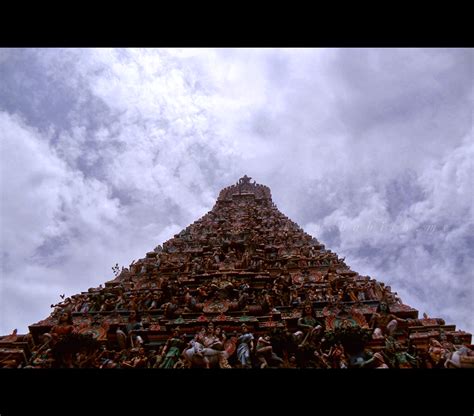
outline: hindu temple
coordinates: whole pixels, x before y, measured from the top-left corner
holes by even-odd
[[[0,368],[97,368],[110,369],[253,368],[318,368],[474,368],[474,351],[470,334],[439,318],[432,318],[403,303],[398,294],[382,282],[354,271],[342,259],[278,210],[273,202],[270,189],[244,176],[237,183],[222,190],[213,208],[201,218],[127,267],[114,266],[112,279],[99,286],[66,298],[52,306],[52,313],[44,319],[29,326],[29,334],[20,335],[15,332],[0,338]]]

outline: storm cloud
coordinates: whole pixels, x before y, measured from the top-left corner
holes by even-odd
[[[114,263],[126,266],[194,221],[211,209],[220,189],[236,182],[244,174],[272,188],[273,198],[280,210],[346,260],[353,270],[388,283],[411,306],[473,332],[473,259],[474,239],[472,187],[474,147],[472,117],[473,83],[473,51],[463,49],[8,49],[0,49],[0,184],[1,224],[0,335],[15,329],[26,333],[27,326],[49,315],[51,304],[59,301],[59,294],[71,295],[111,280]]]

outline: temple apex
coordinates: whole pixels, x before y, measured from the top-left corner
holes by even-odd
[[[234,185],[224,188],[220,193],[218,198],[218,202],[230,201],[236,198],[245,197],[253,197],[257,200],[266,200],[271,202],[271,192],[269,187],[256,183],[256,181],[251,182],[252,177],[245,175],[238,180]]]
[[[250,183],[251,177],[249,177],[245,174],[242,178],[240,178],[237,184],[246,184]],[[254,182],[255,184],[255,181]]]
[[[53,310],[49,317],[29,326],[30,334],[18,335],[16,330],[0,339],[0,368],[149,368],[162,369],[185,368],[396,368],[474,368],[474,353],[472,349],[472,335],[446,323],[443,319],[424,316],[419,320],[417,310],[403,303],[397,293],[383,283],[354,271],[340,258],[281,212],[271,200],[270,188],[253,181],[246,174],[233,185],[224,188],[212,210],[126,268],[113,265],[114,279],[67,298],[51,306]]]

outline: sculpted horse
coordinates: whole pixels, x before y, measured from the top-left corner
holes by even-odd
[[[288,361],[293,355],[300,366],[305,366],[307,362],[314,360],[314,355],[313,353],[319,344],[320,332],[320,327],[310,331],[306,334],[302,331],[291,332],[289,331],[276,331],[272,334],[271,338],[274,352],[286,361]]]
[[[227,359],[235,352],[237,339],[234,336],[224,343],[224,349],[221,351],[210,348],[206,348],[203,344],[193,339],[191,348],[184,350],[183,355],[187,363],[190,368],[230,368]]]
[[[474,352],[468,348],[463,346],[455,351],[449,354],[444,364],[444,368],[474,368]]]

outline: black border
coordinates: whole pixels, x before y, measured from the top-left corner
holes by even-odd
[[[474,372],[470,370],[238,370],[201,371],[197,370],[0,370],[0,416],[27,415],[29,407],[37,414],[96,414],[103,410],[105,414],[141,414],[138,409],[149,408],[146,414],[166,412],[199,414],[237,412],[246,414],[260,408],[266,415],[281,409],[291,415],[304,413],[341,414],[346,410],[352,414],[359,410],[366,414],[413,414],[419,409],[421,414],[439,414],[441,408],[454,415],[474,415],[474,402],[471,391]],[[308,4],[294,12],[274,3],[261,12],[244,7],[216,16],[212,11],[206,19],[197,14],[186,18],[182,13],[161,9],[157,12],[143,9],[136,11],[123,7],[124,16],[119,18],[110,10],[100,13],[90,9],[68,12],[66,16],[51,15],[47,20],[40,13],[28,19],[16,12],[5,11],[0,31],[0,47],[304,47],[469,47],[469,13],[442,9],[439,17],[434,18],[424,10],[419,15],[410,10],[388,10],[376,16],[370,12],[379,11],[376,6],[362,18],[341,4],[338,11],[312,10]],[[281,16],[275,17],[271,8],[280,10]]]
[[[104,7],[101,11],[97,4],[92,8],[81,8],[66,10],[54,6],[48,9],[43,4],[38,11],[27,5],[21,10],[5,11],[0,29],[0,47],[239,47],[467,47],[472,46],[470,31],[470,14],[460,9],[441,8],[438,4],[420,5],[418,10],[413,3],[406,9],[394,4],[350,5],[336,3],[332,6],[307,3],[288,5],[276,3],[262,5],[259,10],[256,4],[248,5],[242,4],[225,11],[217,4],[206,9],[203,4],[188,5],[182,4],[157,4],[153,10],[150,6],[133,8],[125,4]]]
[[[131,414],[135,415],[157,413],[189,414],[246,413],[259,409],[266,415],[287,408],[290,415],[306,412],[335,415],[353,413],[361,411],[365,414],[414,414],[419,411],[424,415],[432,411],[439,415],[442,407],[451,415],[472,415],[474,411],[472,392],[473,370],[271,370],[42,370],[4,370],[0,371],[1,392],[0,411],[2,416],[25,415],[28,407],[37,414],[68,414],[79,411],[83,415],[96,414],[102,411],[106,414]]]

